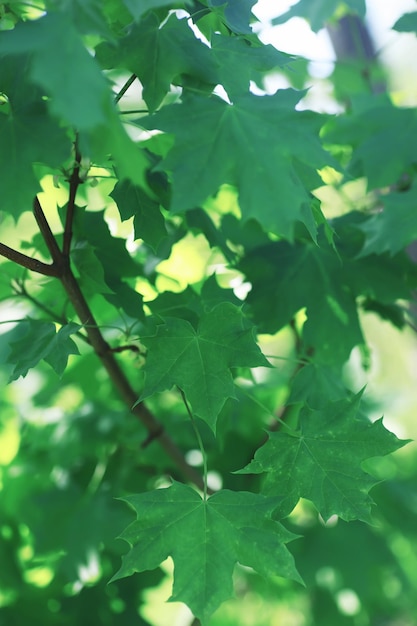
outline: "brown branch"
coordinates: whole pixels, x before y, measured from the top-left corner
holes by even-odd
[[[71,244],[73,233],[73,223],[75,212],[75,201],[78,188],[82,181],[80,177],[81,155],[78,148],[78,136],[75,141],[75,161],[72,173],[69,179],[69,194],[63,240],[63,255],[67,258],[69,257]]]
[[[60,277],[63,269],[64,258],[58,245],[54,235],[52,232],[44,214],[43,210],[37,197],[35,197],[33,204],[33,212],[40,231],[51,255],[56,272],[55,276]]]
[[[39,260],[26,255],[0,242],[0,255],[12,261],[25,268],[43,275],[54,277],[58,276],[58,272],[54,264],[47,264],[40,261]]]
[[[148,431],[147,445],[152,439],[157,439],[160,444],[168,455],[172,459],[183,475],[196,484],[199,488],[203,488],[203,482],[199,473],[187,463],[182,452],[171,439],[157,419],[143,403],[134,406],[138,396],[130,384],[115,357],[110,347],[104,339],[93,315],[70,268],[68,266],[61,277],[61,281],[74,308],[83,326],[84,326],[93,349],[99,357],[113,384],[132,413],[137,416]]]
[[[53,259],[53,265],[57,270],[57,274],[78,317],[86,332],[89,342],[106,370],[115,388],[132,413],[137,416],[148,431],[148,436],[145,442],[147,446],[153,439],[157,439],[159,443],[183,475],[201,489],[204,488],[202,477],[196,470],[187,463],[182,452],[166,432],[161,424],[148,408],[142,403],[136,404],[137,395],[115,357],[110,347],[104,338],[89,306],[70,267],[69,259],[61,252],[44,214],[38,199],[34,199],[34,214],[42,235]]]

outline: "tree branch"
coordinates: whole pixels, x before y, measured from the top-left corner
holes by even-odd
[[[42,262],[37,259],[28,256],[0,242],[0,255],[30,270],[46,276],[56,277],[58,276],[58,272],[54,264],[47,264]]]
[[[51,255],[56,272],[55,276],[60,277],[64,260],[65,260],[60,250],[54,235],[52,232],[44,214],[43,210],[37,197],[35,197],[33,204],[33,212],[40,231]]]
[[[75,148],[75,161],[71,176],[69,180],[69,194],[63,240],[63,255],[67,258],[69,257],[71,244],[73,233],[73,223],[75,211],[75,202],[77,190],[81,182],[80,175],[81,155],[78,148],[78,137],[76,137],[74,146]]]
[[[146,446],[154,439],[158,439],[160,444],[168,455],[174,462],[183,475],[196,484],[199,488],[203,489],[203,480],[199,473],[187,463],[182,452],[176,445],[165,431],[162,426],[156,418],[142,402],[134,406],[138,396],[130,384],[115,357],[110,347],[104,339],[93,315],[69,266],[62,275],[61,281],[78,316],[87,333],[90,342],[94,350],[99,357],[113,384],[132,413],[138,417],[148,431],[149,435],[146,441]]]
[[[149,433],[144,445],[148,445],[152,440],[156,439],[184,476],[202,490],[204,485],[201,475],[187,463],[182,452],[166,432],[159,421],[143,403],[135,404],[137,400],[137,395],[117,361],[111,348],[105,340],[90,308],[71,269],[69,259],[60,250],[44,214],[38,199],[35,197],[33,211],[42,235],[53,259],[53,265],[57,271],[56,275],[60,280],[77,315],[86,332],[89,342],[106,370],[113,385],[131,412],[138,417]]]

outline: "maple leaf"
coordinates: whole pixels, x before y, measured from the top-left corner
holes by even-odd
[[[281,497],[282,501],[278,508],[282,516],[289,514],[301,497],[311,500],[326,521],[333,513],[347,521],[357,519],[369,522],[372,501],[368,492],[378,481],[362,469],[363,462],[371,457],[387,455],[408,443],[400,440],[383,426],[382,419],[372,423],[358,417],[361,392],[352,399],[344,399],[329,403],[316,411],[306,406],[301,409],[297,431],[287,429],[269,435],[269,440],[256,453],[251,463],[237,473],[267,473],[264,486],[264,493]]]
[[[311,112],[293,110],[304,93],[288,89],[269,96],[260,97],[249,94],[236,98],[232,105],[218,98],[188,97],[184,103],[164,107],[153,116],[139,119],[138,123],[146,128],[158,129],[174,134],[176,143],[156,169],[172,172],[172,212],[182,212],[200,205],[224,183],[237,185],[243,219],[255,218],[267,229],[292,239],[294,224],[298,219],[309,223],[311,208],[305,217],[306,205],[310,205],[310,197],[306,187],[306,180],[315,187],[323,184],[316,170],[330,163],[338,169],[337,164],[321,146],[318,133],[323,120],[320,115]]]
[[[312,29],[316,32],[325,26],[326,21],[332,18],[341,3],[340,0],[300,0],[295,5],[291,6],[289,10],[282,15],[273,20],[273,24],[280,24],[286,22],[293,17],[303,17],[309,21]],[[366,7],[365,0],[345,0],[345,4],[354,12],[364,18],[366,11]]]
[[[149,349],[145,367],[145,384],[140,401],[156,392],[169,389],[175,384],[184,392],[194,414],[207,422],[214,431],[217,417],[227,398],[235,397],[233,380],[230,369],[234,367],[244,367],[269,366],[268,362],[261,352],[254,339],[252,326],[237,307],[230,303],[221,303],[202,316],[197,330],[186,320],[170,317],[165,318],[164,324],[158,326],[155,337],[142,337],[141,340]]]
[[[222,602],[233,594],[232,575],[236,562],[252,567],[264,576],[278,575],[302,582],[294,566],[293,559],[284,544],[297,537],[270,518],[278,500],[253,493],[222,490],[205,500],[193,489],[175,481],[170,487],[121,498],[133,506],[138,518],[121,535],[133,548],[123,557],[122,566],[111,581],[136,573],[154,569],[169,556],[173,558],[175,568],[172,601],[184,601],[204,624]]]
[[[55,324],[31,319],[27,319],[19,325],[19,333],[23,333],[18,339],[10,341],[10,352],[7,358],[8,363],[15,364],[10,377],[10,381],[26,376],[29,370],[35,366],[43,359],[60,375],[65,371],[69,354],[79,354],[78,348],[70,336],[79,330],[79,325],[72,323],[63,326],[56,332]]]

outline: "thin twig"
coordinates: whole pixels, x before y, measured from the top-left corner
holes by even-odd
[[[33,203],[33,212],[40,231],[51,255],[56,272],[56,276],[60,277],[63,269],[63,264],[64,258],[49,225],[39,201],[36,196]]]
[[[160,444],[182,474],[200,488],[204,490],[204,483],[199,473],[187,463],[183,453],[167,433],[159,421],[147,407],[142,402],[137,404],[137,395],[103,336],[92,312],[71,269],[69,259],[64,257],[50,228],[38,199],[34,199],[34,214],[42,235],[53,259],[54,264],[58,271],[57,275],[81,323],[85,329],[91,345],[106,370],[113,385],[125,403],[134,415],[138,417],[149,433],[148,440],[158,439]]]
[[[67,258],[69,257],[71,244],[73,233],[73,223],[75,212],[75,201],[78,188],[81,183],[80,175],[81,157],[78,147],[78,137],[76,137],[74,145],[75,151],[75,160],[73,169],[69,181],[69,196],[68,200],[65,225],[63,239],[63,255]]]
[[[57,277],[58,273],[54,264],[47,264],[42,262],[37,259],[28,256],[0,242],[0,255],[12,261],[25,268],[46,276]]]
[[[130,351],[137,353],[141,353],[140,349],[137,345],[133,344],[127,344],[122,346],[112,347],[111,346],[110,351],[114,353],[118,353],[129,350]]]
[[[58,314],[36,298],[29,293],[24,285],[23,281],[14,281],[13,288],[16,296],[24,298],[30,302],[38,309],[43,312],[54,321],[64,326],[69,324],[69,320],[63,315]],[[80,331],[76,331],[75,335],[87,344],[91,345],[91,344],[87,336]]]

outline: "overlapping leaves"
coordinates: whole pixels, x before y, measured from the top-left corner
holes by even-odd
[[[112,102],[111,90],[97,63],[88,52],[80,35],[74,26],[63,13],[49,13],[40,19],[18,24],[14,30],[2,34],[0,42],[0,58],[11,59],[14,65],[23,55],[27,55],[25,81],[42,90],[48,111],[55,117],[76,128],[80,134],[80,144],[85,154],[102,159],[110,152],[117,162],[121,176],[126,177],[139,184],[144,183],[144,170],[148,162],[143,153],[133,143],[124,131]],[[22,168],[26,165],[21,156],[22,148],[17,153],[18,161]],[[47,155],[49,143],[39,140],[33,145],[44,144],[44,149]],[[43,132],[42,137],[48,136],[48,132]],[[24,69],[19,67],[19,74]]]
[[[318,134],[323,119],[312,112],[293,110],[303,94],[290,89],[280,91],[271,96],[259,97],[249,94],[236,99],[232,104],[218,98],[191,97],[179,105],[166,106],[151,117],[140,120],[140,124],[150,129],[155,128],[174,134],[175,144],[157,169],[169,172],[172,177],[172,212],[180,212],[199,206],[212,194],[216,194],[221,184],[230,183],[237,187],[243,219],[256,218],[266,229],[292,239],[295,221],[304,221],[310,226],[312,216],[308,186],[317,187],[322,184],[316,170],[330,164],[337,165],[321,146]]]
[[[292,244],[283,241],[272,243],[255,248],[245,256],[239,266],[253,286],[246,300],[251,306],[255,322],[261,331],[273,333],[287,324],[299,310],[306,308],[307,320],[302,328],[306,350],[313,350],[315,357],[320,361],[331,364],[342,363],[348,358],[353,347],[364,342],[358,318],[357,301],[358,296],[364,296],[383,304],[394,304],[398,298],[410,297],[412,285],[416,279],[414,266],[406,257],[399,255],[391,259],[386,255],[370,255],[360,260],[352,258],[361,248],[351,233],[350,243],[345,229],[351,219],[355,228],[361,227],[364,220],[353,217],[334,222],[336,233],[343,234],[345,245],[341,246],[339,255],[321,238],[319,247],[309,242]]]
[[[43,359],[60,375],[64,372],[70,354],[80,354],[77,347],[71,336],[79,330],[79,325],[72,323],[63,326],[57,331],[54,323],[28,319],[18,325],[18,337],[14,338],[14,331],[10,332],[10,351],[6,361],[14,366],[9,380],[14,380],[25,375]]]

